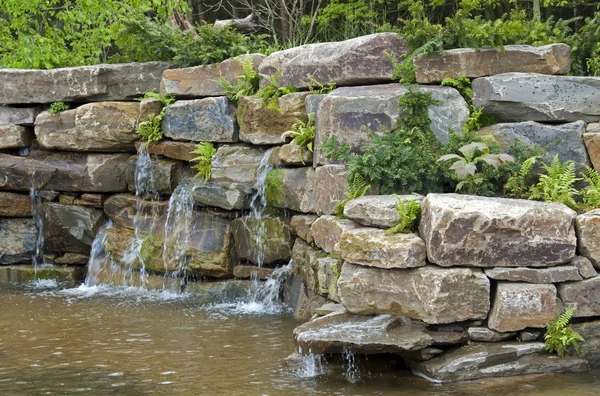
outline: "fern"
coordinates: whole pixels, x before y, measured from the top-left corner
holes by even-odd
[[[419,202],[415,200],[410,200],[406,201],[399,198],[396,206],[396,210],[401,220],[395,225],[386,230],[386,234],[409,233],[416,232],[419,224],[421,213],[421,206]]]
[[[317,95],[328,94],[336,88],[336,84],[334,83],[323,84],[321,83],[311,76],[309,78],[309,82],[306,83],[308,90],[313,94]]]
[[[312,153],[313,151],[313,144],[315,136],[316,130],[314,122],[314,113],[309,113],[307,122],[305,123],[300,120],[296,120],[296,123],[292,126],[292,130],[285,132],[284,135],[286,137],[292,137],[291,143],[296,145],[300,147],[300,159],[304,165],[303,156],[303,151],[305,148]]]
[[[581,174],[583,179],[588,185],[582,191],[583,201],[583,205],[586,210],[592,210],[600,207],[600,175],[595,169],[588,168],[588,172],[587,175],[583,173]]]
[[[473,101],[473,93],[471,85],[471,81],[466,77],[462,76],[457,79],[451,78],[446,78],[442,80],[441,85],[451,87],[457,89],[461,95],[465,100],[467,104],[471,106]]]
[[[279,87],[277,82],[279,78],[280,73],[278,72],[269,78],[265,85],[256,92],[254,96],[262,99],[262,104],[268,108],[276,111],[282,113],[277,104],[277,100],[281,97],[285,95],[299,91],[297,88],[288,86]]]
[[[542,165],[546,171],[546,174],[541,175],[538,183],[530,187],[529,194],[529,199],[535,199],[550,202],[557,202],[562,203],[571,208],[576,210],[578,206],[574,198],[580,193],[573,187],[575,183],[581,179],[576,177],[575,169],[576,165],[574,161],[571,160],[561,163],[557,154],[553,159],[550,166],[543,162]]]
[[[63,111],[65,111],[69,109],[68,105],[61,101],[62,102],[53,102],[48,110],[49,113],[53,115]]]
[[[199,155],[190,161],[198,162],[191,167],[199,172],[194,177],[200,177],[206,182],[210,179],[212,172],[212,159],[216,152],[213,144],[208,142],[202,142],[197,144],[195,149],[191,153]]]
[[[337,204],[334,213],[338,218],[344,218],[344,211],[346,204],[350,201],[366,194],[366,193],[371,187],[360,174],[356,173],[349,186],[348,192],[345,193],[345,199],[340,201],[341,200],[336,200]]]
[[[506,194],[512,197],[521,198],[527,198],[530,186],[529,183],[532,177],[532,170],[539,157],[535,156],[529,158],[522,163],[521,167],[517,173],[510,176],[505,185],[504,188]]]
[[[275,204],[281,204],[281,191],[283,184],[283,169],[276,168],[271,170],[268,174],[265,180],[265,193],[266,199],[268,204],[272,206]]]
[[[546,332],[544,337],[545,341],[545,350],[551,353],[556,352],[559,357],[563,357],[570,352],[571,348],[579,355],[579,342],[585,342],[584,338],[570,327],[569,323],[575,311],[575,307],[571,307],[566,310],[547,325]]]
[[[416,69],[414,65],[413,58],[416,54],[408,55],[403,55],[401,60],[396,59],[392,54],[387,51],[382,52],[388,59],[392,63],[393,69],[391,80],[403,84],[416,84]]]
[[[154,92],[146,92],[142,98],[136,99],[140,101],[152,98],[157,99],[161,102],[162,106],[160,113],[143,122],[139,123],[136,132],[147,145],[151,145],[159,141],[163,138],[162,126],[162,122],[166,113],[167,106],[175,102],[175,98],[170,95],[164,95]]]
[[[225,91],[225,95],[229,100],[232,103],[236,105],[242,96],[249,96],[253,95],[258,91],[260,78],[260,74],[255,69],[253,61],[251,56],[248,55],[234,59],[239,63],[242,68],[242,74],[233,83],[223,78],[216,81]]]

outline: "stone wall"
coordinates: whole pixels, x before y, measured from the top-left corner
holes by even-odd
[[[556,360],[543,352],[542,335],[545,325],[566,307],[576,306],[577,328],[594,338],[600,303],[600,209],[579,215],[561,204],[449,194],[362,197],[346,204],[344,220],[333,216],[336,201],[344,198],[347,188],[345,166],[328,161],[318,147],[327,137],[334,136],[358,152],[371,142],[364,126],[381,135],[403,115],[397,103],[407,88],[390,80],[393,69],[384,51],[398,57],[407,52],[404,42],[394,34],[384,33],[337,43],[313,44],[265,56],[252,54],[253,65],[264,77],[278,73],[282,84],[295,86],[302,91],[279,98],[276,111],[253,97],[242,97],[236,107],[228,101],[215,79],[235,80],[242,72],[236,60],[184,69],[169,69],[169,63],[110,65],[50,70],[0,70],[0,263],[13,271],[18,264],[30,264],[35,253],[37,232],[29,190],[34,187],[41,194],[45,261],[69,268],[85,266],[95,236],[108,219],[113,224],[106,234],[107,255],[122,262],[137,228],[154,233],[144,246],[146,270],[159,273],[175,269],[165,258],[164,232],[170,195],[183,183],[190,189],[195,205],[182,251],[189,259],[189,274],[202,278],[248,278],[252,272],[266,278],[274,267],[293,261],[293,274],[285,292],[304,316],[331,313],[297,328],[294,335],[303,352],[332,353],[348,350],[364,353],[394,352],[404,357],[414,369],[440,381],[550,371],[577,371],[598,363],[598,341],[584,343],[581,356]],[[449,128],[460,131],[470,115],[466,102],[454,88],[438,86],[442,78],[465,75],[473,79],[474,103],[502,120],[484,131],[508,146],[518,138],[522,143],[548,145],[549,154],[600,170],[600,78],[563,76],[570,70],[569,47],[561,43],[543,47],[507,46],[504,51],[461,49],[421,56],[415,60],[418,83],[442,104],[429,108],[433,131],[441,142],[447,141]],[[148,179],[157,195],[154,200],[136,200],[137,126],[161,110],[155,100],[132,100],[151,90],[175,96],[178,100],[167,108],[162,127],[166,138],[149,148]],[[259,227],[249,211],[257,180],[266,163],[277,168],[283,185]],[[394,206],[399,199],[421,201],[423,215],[418,234],[387,235],[384,230],[400,220]],[[191,153],[197,142],[213,142],[216,148],[211,179],[205,182],[192,176]],[[305,122],[309,113],[315,113],[315,154],[291,144],[287,133],[298,120]],[[313,95],[305,90],[310,77],[338,86],[328,95]],[[55,101],[67,101],[71,109],[53,115],[46,111]],[[463,365],[460,373],[448,369],[459,359]]]

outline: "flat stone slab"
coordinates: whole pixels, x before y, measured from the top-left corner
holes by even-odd
[[[577,243],[574,226],[575,212],[562,204],[502,198],[481,197],[455,194],[429,194],[422,203],[422,217],[420,225],[420,234],[426,243],[429,261],[442,266],[509,267],[529,266],[534,267],[546,267],[567,263],[574,257]]]
[[[29,147],[34,137],[33,132],[31,128],[21,126],[13,125],[0,125],[0,149],[7,149],[22,148]]]
[[[36,117],[40,111],[41,106],[27,107],[0,106],[0,126],[9,125],[29,126],[33,126]]]
[[[427,83],[440,82],[447,77],[456,79],[462,76],[470,78],[489,76],[505,73],[515,72],[549,74],[565,74],[569,72],[572,61],[570,55],[571,49],[567,44],[557,43],[537,47],[528,45],[506,45],[502,49],[494,48],[486,48],[480,49],[468,48],[454,49],[430,53],[425,55],[419,55],[414,58],[414,63],[416,70],[416,78],[418,83]]]
[[[233,210],[248,209],[250,206],[250,198],[251,190],[250,186],[244,184],[230,183],[204,182],[198,179],[192,179],[191,193],[197,205],[204,206],[209,206],[221,208],[227,210]]]
[[[0,217],[32,217],[32,208],[31,199],[29,194],[22,194],[7,192],[0,192]]]
[[[571,281],[579,281],[583,279],[579,273],[577,267],[569,265],[567,266],[560,266],[549,268],[544,268],[540,269],[523,267],[511,268],[499,268],[485,269],[485,273],[490,279],[541,284],[548,284]]]
[[[270,277],[273,272],[273,268],[268,268],[249,265],[239,265],[234,267],[233,272],[234,277],[242,279],[259,279],[264,280]]]
[[[576,227],[579,246],[579,253],[590,260],[596,269],[600,269],[600,208],[577,216],[576,221]]]
[[[469,339],[473,341],[486,342],[497,342],[507,340],[515,337],[518,334],[515,332],[503,332],[503,333],[492,330],[486,327],[468,327],[468,333]]]
[[[150,156],[149,161],[143,164],[144,173],[145,172],[142,183],[142,189],[147,192],[156,192],[162,194],[171,194],[175,189],[182,173],[182,166],[181,162],[166,158],[161,159]],[[139,156],[135,155],[130,157],[127,164],[127,168],[126,177],[128,188],[130,192],[136,192],[136,169],[138,169],[138,164]]]
[[[85,267],[77,266],[72,267],[56,266],[46,266],[38,267],[36,272],[33,265],[16,265],[0,266],[0,283],[4,284],[9,283],[19,283],[30,282],[38,280],[54,280],[58,282],[80,282],[84,280],[86,271]]]
[[[237,254],[240,259],[249,261],[260,266],[273,263],[288,262],[292,254],[291,248],[293,243],[289,227],[284,219],[276,217],[268,217],[260,219],[250,216],[243,216],[235,219],[231,222],[231,230],[237,251]]]
[[[211,181],[220,182],[239,183],[254,184],[256,182],[257,172],[265,153],[259,148],[242,145],[223,145],[218,148],[212,160],[212,170]]]
[[[32,218],[0,218],[0,264],[11,264],[32,263],[32,257],[35,252],[35,246],[37,235],[37,229]]]
[[[344,216],[363,225],[382,228],[389,228],[399,223],[401,219],[396,208],[400,201],[406,202],[412,200],[420,202],[425,198],[417,193],[410,195],[370,195],[359,197],[350,201],[345,205],[344,212]]]
[[[151,154],[164,156],[172,159],[184,161],[188,161],[188,162],[197,157],[197,154],[192,153],[196,148],[194,143],[173,141],[169,140],[163,140],[146,147],[147,152]],[[136,145],[136,150],[139,150],[141,143],[137,142]]]
[[[315,185],[313,193],[313,211],[320,215],[329,215],[334,214],[338,201],[344,200],[345,196],[348,191],[348,185],[347,180],[348,174],[345,165],[326,165],[315,168]]]
[[[484,106],[487,113],[495,116],[504,121],[552,121],[569,122],[581,120],[591,122],[600,120],[600,77],[557,76],[529,73],[508,73],[487,77],[476,78],[472,83],[474,106]]]
[[[584,280],[580,282],[571,282],[558,285],[558,294],[565,307],[577,307],[573,315],[575,317],[587,317],[600,316],[600,276],[596,276],[596,277]]]
[[[381,315],[373,317],[353,315],[345,313],[333,313],[298,326],[294,331],[294,338],[299,352],[305,354],[342,353],[346,351],[363,354],[384,353],[396,353],[401,355],[411,351],[416,351],[434,345],[447,345],[465,342],[467,338],[465,332],[432,331],[427,329],[424,324],[419,324],[405,318],[399,318],[388,315]]]
[[[44,203],[42,209],[44,216],[44,244],[46,249],[50,251],[57,252],[89,253],[91,248],[92,243],[100,227],[107,221],[102,210],[72,205],[64,205],[57,203]]]
[[[314,243],[323,250],[328,253],[340,253],[335,248],[338,243],[343,232],[352,229],[359,227],[359,225],[351,220],[343,219],[339,219],[334,216],[326,215],[318,218],[311,226],[311,232],[313,236]]]

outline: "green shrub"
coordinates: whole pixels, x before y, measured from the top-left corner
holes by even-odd
[[[56,114],[60,112],[65,111],[69,109],[69,106],[63,102],[53,102],[48,110],[49,113],[52,114]]]
[[[141,136],[141,140],[148,145],[152,145],[159,141],[163,138],[162,126],[162,122],[166,113],[167,106],[175,102],[175,97],[168,95],[163,95],[153,92],[149,92],[139,99],[140,101],[145,99],[154,98],[159,100],[163,106],[160,112],[156,115],[145,121],[139,123],[136,132]]]
[[[366,193],[371,187],[360,174],[355,174],[351,182],[348,183],[348,192],[345,193],[345,200],[336,200],[337,204],[334,213],[338,218],[344,218],[344,211],[346,204],[350,201],[366,194]]]
[[[561,164],[557,153],[554,157],[550,165],[542,162],[542,166],[546,173],[539,176],[539,182],[531,187],[529,193],[529,199],[534,199],[549,202],[556,202],[561,203],[575,210],[579,207],[574,198],[580,194],[574,187],[576,182],[582,180],[576,177],[575,169],[576,165],[574,161],[569,160]]]
[[[197,144],[194,151],[190,152],[198,156],[190,160],[197,163],[192,166],[193,169],[197,170],[197,174],[194,176],[200,178],[206,182],[210,179],[212,172],[212,159],[216,152],[213,143],[207,142],[201,142]]]
[[[400,218],[399,223],[386,230],[386,234],[409,233],[417,232],[421,215],[421,205],[419,201],[415,200],[409,200],[407,201],[399,199],[396,205],[396,210]]]
[[[279,168],[275,168],[270,171],[267,175],[265,182],[265,193],[266,199],[268,204],[272,206],[281,203],[281,190],[283,186],[283,179],[284,173],[283,169]]]
[[[517,198],[528,198],[530,186],[533,184],[533,170],[535,165],[539,158],[536,156],[532,156],[523,162],[518,172],[510,176],[504,187],[505,193],[509,196]]]
[[[309,77],[309,80],[306,84],[307,87],[312,94],[317,95],[328,94],[336,88],[336,83],[331,83],[323,84],[318,81],[313,77]]]
[[[241,97],[254,95],[259,90],[260,75],[255,69],[253,61],[251,56],[247,55],[236,58],[236,61],[241,65],[243,73],[232,83],[225,79],[220,79],[216,82],[225,90],[225,95],[229,100],[231,102],[236,105]]]
[[[571,307],[558,316],[546,326],[546,332],[544,337],[545,341],[545,350],[551,353],[555,352],[560,357],[570,354],[572,350],[578,354],[579,354],[579,343],[585,341],[583,337],[569,326],[569,323],[576,308]]]

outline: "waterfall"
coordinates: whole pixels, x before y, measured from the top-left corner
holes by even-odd
[[[32,186],[30,190],[30,195],[32,214],[36,229],[35,251],[32,257],[32,261],[34,266],[34,275],[37,276],[37,270],[39,266],[45,265],[44,255],[43,251],[44,245],[44,215],[42,209],[41,197],[40,192],[36,189],[35,178],[35,171],[32,172]]]
[[[266,194],[266,181],[269,173],[273,168],[269,163],[269,159],[272,150],[267,150],[262,158],[257,171],[257,179],[253,186],[253,194],[250,203],[250,216],[258,221],[253,223],[257,227],[252,234],[255,236],[257,251],[257,263],[258,267],[262,267],[264,263],[264,255],[266,247],[264,244],[266,230],[264,222],[265,214],[268,204]]]
[[[129,285],[133,283],[131,278],[132,274],[124,271],[119,264],[114,262],[106,253],[105,249],[107,238],[107,231],[113,227],[113,223],[110,220],[102,226],[98,232],[92,244],[89,258],[86,278],[84,282],[85,286],[96,286],[101,284],[124,285]]]

